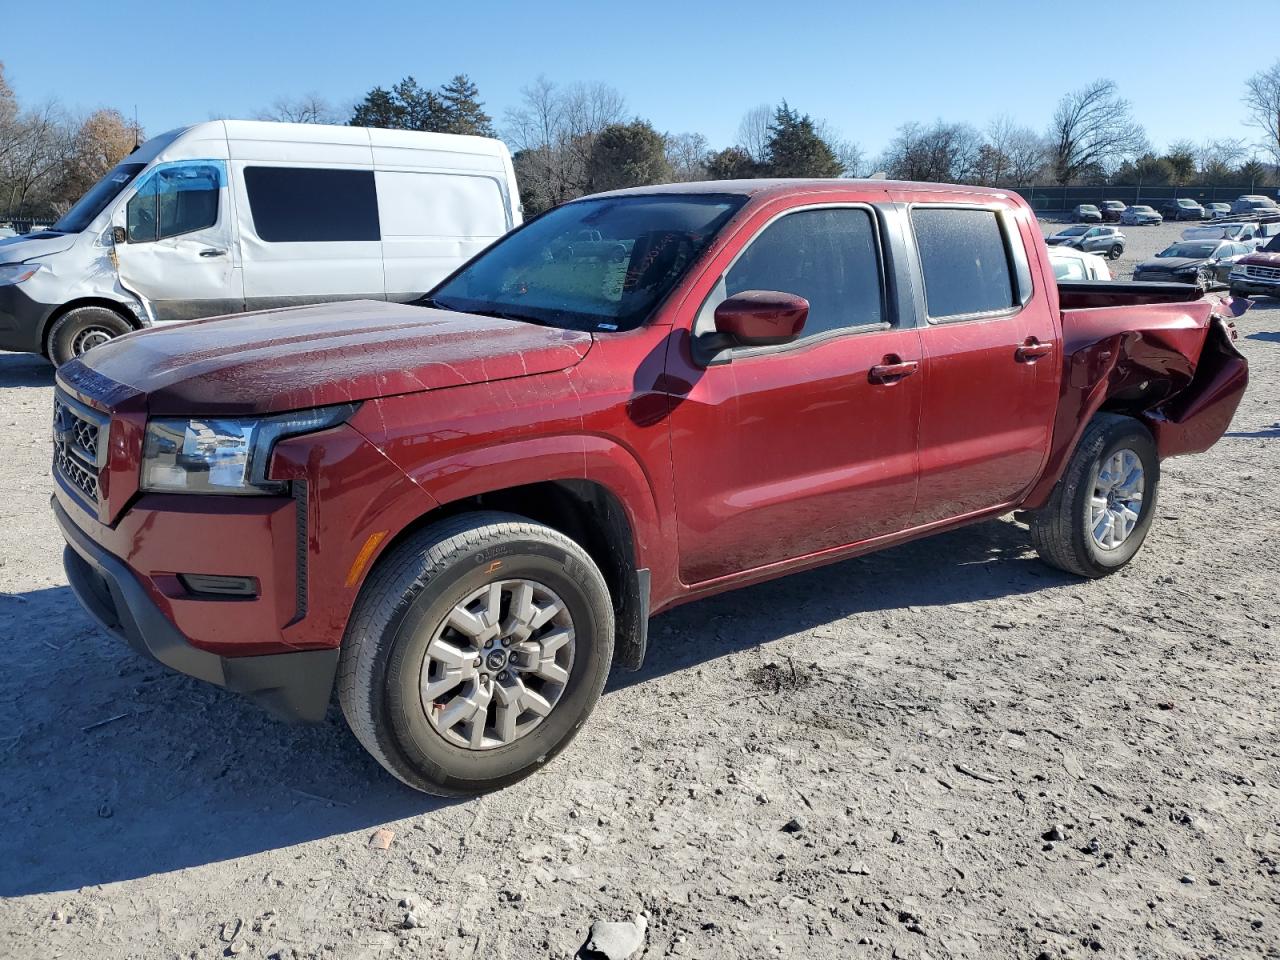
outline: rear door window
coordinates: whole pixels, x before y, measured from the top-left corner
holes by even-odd
[[[1004,233],[997,213],[991,210],[917,206],[910,213],[923,273],[928,315],[935,319],[1008,311],[1016,304],[1009,254]]]
[[[249,166],[244,169],[244,177],[255,233],[265,242],[316,242],[379,241],[381,237],[374,173],[370,170]]]

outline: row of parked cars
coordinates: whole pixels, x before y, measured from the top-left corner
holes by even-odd
[[[1161,223],[1165,220],[1213,220],[1245,215],[1280,213],[1275,200],[1261,195],[1243,195],[1231,204],[1216,202],[1201,204],[1190,198],[1171,198],[1160,203],[1158,209],[1148,205],[1128,205],[1118,200],[1107,200],[1097,204],[1079,204],[1072,210],[1072,219],[1078,223],[1118,222],[1127,225],[1149,225]]]
[[[1206,288],[1227,284],[1234,296],[1274,296],[1280,294],[1280,215],[1273,217],[1257,216],[1250,222],[1199,224],[1184,229],[1181,240],[1136,266],[1133,277],[1134,281],[1194,283]],[[1117,226],[1073,225],[1046,239],[1056,276],[1060,280],[1107,280],[1111,275],[1102,258],[1116,260],[1123,252],[1126,238]]]

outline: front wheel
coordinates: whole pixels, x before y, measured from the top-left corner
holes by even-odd
[[[93,347],[133,330],[132,325],[118,313],[106,307],[94,306],[83,306],[68,311],[56,320],[49,333],[48,340],[48,357],[58,367],[82,355]]]
[[[613,608],[607,586],[594,561],[578,544],[554,530],[510,513],[469,513],[428,527],[407,539],[377,564],[361,593],[344,637],[338,677],[339,700],[349,725],[364,747],[393,775],[417,790],[444,796],[476,794],[506,786],[536,771],[571,742],[602,693],[611,663],[614,639]]]
[[[1154,441],[1146,427],[1134,418],[1105,413],[1097,415],[1088,426],[1047,504],[1032,516],[1030,525],[1033,544],[1045,563],[1090,579],[1105,576],[1125,566],[1141,548],[1151,524],[1156,503],[1160,466]]]

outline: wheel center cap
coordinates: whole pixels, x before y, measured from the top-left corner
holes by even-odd
[[[494,650],[487,655],[485,663],[489,670],[494,671],[498,671],[504,668],[507,662],[508,656],[505,650]]]

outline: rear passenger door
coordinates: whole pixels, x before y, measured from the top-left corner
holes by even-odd
[[[344,299],[385,299],[379,213],[374,174],[371,169],[288,165],[248,161],[235,164],[239,179],[241,244],[246,308],[251,310]]]
[[[954,518],[1013,502],[1037,477],[1048,452],[1060,380],[1061,350],[1055,317],[1045,290],[1033,288],[1033,273],[1027,254],[1035,225],[1012,209],[974,204],[912,203],[908,216],[918,258],[917,277],[924,300],[922,406],[920,434],[920,474],[913,526]]]
[[[714,308],[727,297],[750,289],[780,291],[802,296],[811,304],[808,320],[799,340],[777,346],[733,348],[711,362],[699,361],[689,338],[673,338],[668,356],[667,380],[683,386],[670,415],[681,577],[684,583],[700,583],[898,531],[908,524],[914,498],[921,377],[913,375],[921,355],[917,330],[901,324],[885,293],[885,266],[880,220],[870,206],[822,206],[788,210],[755,227],[754,234],[724,268],[692,319],[692,342],[714,332]],[[910,371],[881,380],[872,369],[883,364],[906,364]]]

